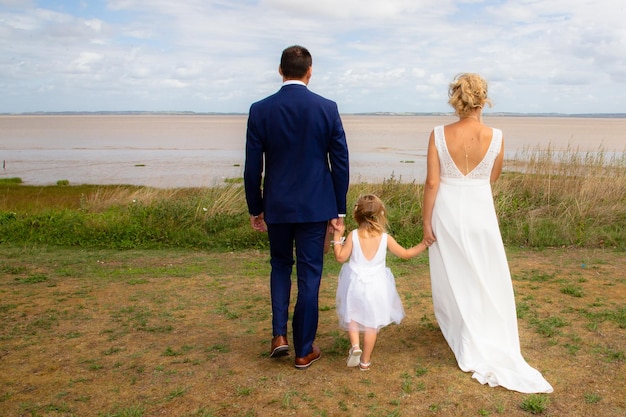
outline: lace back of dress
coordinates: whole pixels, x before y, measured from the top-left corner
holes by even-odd
[[[483,159],[468,175],[464,175],[457,167],[448,151],[445,141],[444,130],[444,126],[438,126],[434,128],[435,136],[435,145],[438,151],[438,155],[440,160],[441,177],[454,178],[481,179],[490,178],[491,172],[495,159],[500,152],[502,140],[502,132],[498,129],[493,129],[493,136],[488,151]]]

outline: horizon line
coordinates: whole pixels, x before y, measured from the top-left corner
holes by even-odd
[[[0,116],[59,115],[207,115],[226,116],[233,115],[244,116],[249,114],[246,112],[207,112],[185,111],[146,111],[142,110],[110,111],[102,110],[104,111],[43,111],[21,112],[1,112]],[[626,113],[570,113],[548,112],[485,112],[482,116],[507,117],[571,117],[604,118],[626,118]],[[341,115],[368,116],[455,116],[454,112],[392,112],[379,111],[375,112],[364,112],[340,113]]]

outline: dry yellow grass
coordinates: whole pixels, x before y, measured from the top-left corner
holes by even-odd
[[[220,254],[187,251],[124,251],[2,247],[0,251],[0,415],[5,416],[383,416],[530,416],[519,405],[530,396],[497,388],[484,387],[459,370],[434,321],[425,256],[408,262],[390,261],[408,317],[400,324],[382,330],[369,373],[346,368],[347,339],[337,326],[334,304],[338,266],[329,256],[321,292],[318,341],[324,357],[305,372],[293,368],[293,357],[270,359],[267,355],[271,330],[269,302],[267,253],[254,251]],[[515,251],[509,254],[520,318],[519,322],[522,351],[529,363],[542,371],[555,388],[543,415],[565,417],[618,417],[626,414],[626,304],[626,260],[621,252],[587,249],[536,251]]]

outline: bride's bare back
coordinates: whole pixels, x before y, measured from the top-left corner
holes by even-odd
[[[469,175],[484,158],[490,146],[493,134],[493,130],[489,127],[472,118],[467,117],[444,127],[444,134],[448,151],[453,161],[459,170],[464,175]]]

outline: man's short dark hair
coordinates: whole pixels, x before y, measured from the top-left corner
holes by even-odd
[[[295,45],[289,47],[284,50],[281,57],[280,66],[283,76],[290,79],[300,79],[304,77],[309,69],[312,65],[312,57],[308,50],[304,47]]]

